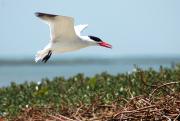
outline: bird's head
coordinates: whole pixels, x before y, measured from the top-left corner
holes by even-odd
[[[96,45],[108,48],[113,48],[111,47],[113,46],[108,43],[103,41],[99,38],[94,36],[87,36],[89,37],[91,41],[95,42]]]

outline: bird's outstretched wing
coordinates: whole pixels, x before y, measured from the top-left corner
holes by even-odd
[[[70,38],[75,38],[73,37],[77,35],[76,34],[74,28],[74,19],[71,17],[58,15],[54,15],[45,13],[36,12],[35,15],[40,18],[46,23],[48,24],[50,29],[50,33],[51,41],[56,41],[56,38],[61,37],[61,36],[70,40],[72,39]]]
[[[82,25],[76,25],[74,28],[77,35],[80,36],[81,32],[86,28],[88,27],[88,24],[84,24]]]

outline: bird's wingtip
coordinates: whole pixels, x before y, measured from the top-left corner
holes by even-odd
[[[33,13],[36,15],[34,16],[40,17],[42,14],[43,13],[37,12]]]
[[[35,12],[35,16],[40,17],[46,16],[49,17],[56,17],[57,15],[50,14],[39,12]]]

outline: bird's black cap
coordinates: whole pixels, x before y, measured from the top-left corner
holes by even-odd
[[[97,42],[101,42],[103,41],[99,38],[94,36],[88,36],[89,38]]]

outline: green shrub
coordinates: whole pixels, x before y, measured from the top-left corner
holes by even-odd
[[[17,84],[12,81],[11,86],[7,87],[0,88],[0,115],[8,117],[16,116],[21,110],[27,106],[33,107],[36,106],[48,107],[52,107],[57,110],[57,111],[61,109],[62,105],[67,107],[72,106],[76,106],[81,103],[86,104],[91,104],[94,100],[99,99],[103,104],[107,104],[121,97],[127,99],[134,97],[132,96],[143,95],[148,96],[153,90],[164,83],[172,82],[176,81],[180,81],[180,66],[178,66],[174,69],[160,67],[159,72],[152,69],[147,70],[143,70],[139,68],[135,68],[134,72],[114,75],[111,75],[105,72],[98,74],[93,77],[85,77],[82,73],[68,79],[64,79],[63,77],[57,77],[52,80],[44,79],[39,85],[35,82],[29,82],[31,83],[26,82],[22,84]],[[161,95],[165,93],[169,93],[172,91],[180,91],[180,85],[176,83],[176,86],[169,86],[169,88],[163,89],[155,95]]]

